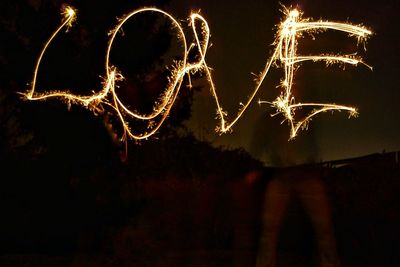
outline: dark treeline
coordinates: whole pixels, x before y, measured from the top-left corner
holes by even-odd
[[[284,170],[266,167],[243,150],[218,147],[196,139],[184,126],[184,121],[190,117],[193,91],[184,90],[166,123],[155,137],[139,143],[128,142],[127,157],[120,127],[112,113],[94,115],[91,111],[76,105],[69,106],[58,98],[43,102],[24,102],[17,93],[28,90],[36,58],[44,42],[60,21],[59,12],[63,3],[57,0],[5,1],[0,2],[2,37],[0,59],[1,74],[0,85],[0,211],[0,266],[172,266],[253,266],[255,261],[261,229],[262,204],[266,186],[273,175]],[[400,188],[398,154],[388,153],[357,159],[318,165],[332,201],[333,216],[339,256],[343,266],[399,266],[399,258]],[[93,1],[70,1],[79,11],[78,26],[54,44],[54,49],[49,52],[39,83],[42,88],[70,89],[79,94],[86,94],[96,89],[101,82],[99,75],[104,75],[104,50],[107,43],[107,33],[115,24],[117,17],[139,6],[149,5],[166,6],[168,1],[118,1],[109,2]],[[127,26],[125,33],[143,34],[151,32],[146,40],[153,46],[121,40],[120,49],[129,53],[115,56],[115,60],[127,76],[119,92],[133,106],[144,111],[166,83],[163,72],[159,67],[165,63],[163,57],[170,49],[172,41],[165,24],[156,31],[150,31],[156,19],[151,18],[140,21],[140,27]],[[284,266],[317,266],[313,258],[316,250],[312,227],[302,207],[295,202],[290,207],[283,226],[278,248],[278,257]],[[142,53],[133,53],[137,47]]]

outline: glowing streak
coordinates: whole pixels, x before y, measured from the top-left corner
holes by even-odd
[[[277,113],[283,114],[291,127],[290,138],[294,138],[299,130],[306,127],[311,118],[322,112],[331,111],[335,110],[339,111],[343,110],[349,112],[350,116],[356,116],[357,112],[355,108],[341,105],[314,103],[295,103],[292,94],[292,90],[294,74],[294,64],[306,61],[325,61],[329,64],[340,63],[340,62],[355,65],[361,63],[371,68],[360,59],[352,55],[337,56],[333,55],[307,56],[296,56],[297,42],[297,38],[301,35],[303,31],[310,32],[316,32],[329,29],[345,32],[357,38],[359,42],[365,40],[372,32],[362,27],[353,25],[346,23],[329,22],[325,21],[311,22],[301,19],[301,13],[296,10],[290,11],[286,10],[287,16],[286,20],[280,25],[280,29],[278,33],[278,37],[275,43],[279,55],[276,59],[283,63],[285,71],[285,78],[281,85],[284,89],[283,93],[273,102],[259,101],[259,103],[269,103],[277,109]],[[295,114],[295,110],[307,106],[316,108],[303,119],[298,121],[294,120]]]
[[[345,32],[357,38],[359,42],[365,40],[372,32],[363,27],[344,23],[321,21],[311,22],[305,19],[301,19],[301,14],[298,10],[285,11],[286,19],[280,25],[276,40],[274,53],[266,63],[263,70],[257,80],[253,91],[230,123],[225,119],[227,114],[222,108],[212,76],[210,69],[205,60],[210,38],[210,29],[207,22],[201,15],[194,13],[190,16],[190,24],[196,41],[188,45],[187,40],[182,27],[176,19],[166,12],[156,8],[143,8],[130,13],[122,19],[112,32],[106,52],[106,77],[102,90],[90,96],[79,96],[64,92],[55,91],[41,94],[35,93],[37,77],[42,59],[49,45],[62,29],[70,27],[76,16],[75,9],[68,7],[63,12],[64,20],[45,44],[41,52],[36,65],[30,90],[23,95],[29,100],[42,100],[53,97],[62,98],[72,102],[81,104],[96,112],[103,112],[102,104],[106,104],[116,111],[124,130],[124,138],[128,136],[134,139],[145,139],[155,134],[168,116],[181,87],[184,77],[188,75],[190,83],[190,74],[200,71],[205,73],[210,85],[211,92],[216,104],[219,123],[217,130],[222,133],[228,132],[244,113],[254,99],[273,64],[283,65],[285,72],[285,78],[281,84],[284,89],[280,96],[272,102],[264,101],[258,103],[267,103],[276,108],[277,112],[273,115],[282,114],[289,123],[291,129],[290,138],[294,138],[299,130],[306,127],[313,116],[326,111],[343,110],[349,112],[350,116],[354,116],[358,114],[355,108],[333,104],[309,103],[295,103],[292,94],[292,88],[294,76],[294,65],[304,61],[324,61],[328,63],[345,63],[355,65],[360,63],[368,66],[359,58],[354,55],[342,55],[296,56],[297,39],[303,32],[316,33],[329,29]],[[110,55],[116,35],[127,21],[139,13],[154,12],[164,16],[171,21],[174,28],[178,33],[178,40],[182,42],[183,52],[183,59],[175,63],[172,69],[168,84],[162,96],[153,106],[153,111],[149,114],[140,114],[127,108],[119,98],[115,90],[116,82],[123,79],[122,74],[118,73],[117,68],[110,65]],[[133,133],[127,122],[126,117],[148,122],[148,128],[144,133],[138,134]],[[295,111],[303,107],[314,107],[313,111],[300,121],[295,121]],[[189,52],[196,47],[198,51],[198,62],[188,62]]]

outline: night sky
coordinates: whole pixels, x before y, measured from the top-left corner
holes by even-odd
[[[304,17],[364,25],[373,31],[374,35],[366,43],[366,53],[352,38],[330,31],[317,35],[314,41],[309,37],[301,38],[299,45],[299,53],[309,54],[328,53],[349,53],[358,52],[368,64],[373,67],[373,72],[363,66],[345,66],[345,70],[339,66],[326,67],[324,63],[303,63],[295,75],[294,95],[298,101],[311,101],[346,104],[357,107],[360,114],[358,118],[347,119],[347,114],[343,112],[326,113],[318,116],[311,122],[308,131],[300,131],[298,140],[312,134],[318,153],[317,160],[330,160],[353,157],[385,151],[396,151],[400,149],[398,120],[400,115],[397,105],[400,94],[398,88],[399,80],[398,76],[399,40],[396,20],[399,7],[399,1],[305,1],[282,1],[282,5],[296,7],[304,12]],[[192,10],[199,11],[208,20],[211,30],[211,44],[207,58],[208,63],[213,69],[214,77],[223,107],[230,115],[230,121],[239,108],[239,102],[244,102],[254,83],[252,73],[258,73],[272,53],[275,27],[283,18],[279,2],[254,0],[242,1],[230,1],[228,5],[223,1],[180,1],[174,0],[167,9],[179,18],[185,19]],[[243,147],[255,157],[265,160],[266,153],[278,145],[285,144],[288,137],[289,127],[279,125],[279,119],[272,122],[268,115],[274,112],[266,105],[260,106],[255,102],[234,127],[232,133],[219,136],[213,131],[218,122],[215,118],[215,104],[207,90],[202,90],[196,97],[193,116],[188,125],[196,132],[199,138],[212,141],[216,145],[221,145],[229,147]],[[270,71],[256,100],[273,100],[279,93],[277,86],[283,75],[282,71],[275,68]],[[285,138],[277,138],[282,134]]]
[[[330,238],[323,224],[333,222],[339,255],[345,266],[399,266],[400,175],[399,76],[399,0],[365,1],[358,0],[314,1],[239,0],[235,1],[200,0],[83,1],[75,0],[1,0],[0,5],[0,165],[2,171],[0,182],[0,266],[102,266],[107,267],[155,266],[250,266],[259,255],[264,256],[259,242],[265,223],[280,221],[287,214],[287,220],[275,223],[284,230],[278,249],[280,266],[314,266],[319,229]],[[304,12],[303,17],[363,25],[374,32],[364,47],[344,33],[328,31],[299,39],[298,54],[307,55],[357,53],[374,71],[364,66],[328,66],[323,62],[304,62],[295,72],[293,92],[297,102],[335,103],[357,107],[360,117],[348,119],[346,112],[322,113],[311,120],[308,131],[300,131],[294,141],[288,141],[290,129],[280,116],[270,117],[275,111],[267,105],[258,105],[257,100],[273,101],[280,93],[278,86],[285,74],[281,68],[271,68],[254,102],[229,133],[219,135],[215,130],[219,122],[216,118],[216,105],[205,78],[196,72],[192,77],[193,87],[191,92],[186,78],[169,116],[157,133],[146,141],[124,143],[121,123],[113,108],[103,102],[103,112],[57,99],[45,101],[26,101],[18,94],[29,89],[36,61],[45,42],[60,23],[60,10],[67,3],[78,8],[77,23],[66,33],[60,33],[46,52],[38,78],[38,92],[58,90],[86,96],[99,91],[105,79],[105,56],[110,32],[124,15],[142,6],[157,6],[180,21],[189,42],[195,39],[187,20],[192,11],[200,12],[208,22],[211,30],[211,42],[206,59],[211,68],[221,104],[230,123],[253,89],[255,77],[250,73],[260,73],[273,52],[276,27],[283,19],[282,6],[298,8]],[[147,15],[128,22],[118,36],[109,61],[125,76],[125,81],[118,81],[116,91],[124,104],[132,110],[148,113],[168,83],[166,67],[183,58],[173,27],[158,16]],[[137,134],[146,129],[146,125],[132,119],[130,125]],[[282,214],[269,220],[266,216],[271,210]],[[292,197],[297,201],[286,210],[285,206]],[[322,162],[322,164],[293,166],[293,164]],[[196,54],[189,54],[189,62],[197,60]],[[276,160],[275,155],[281,155],[285,162]]]
[[[258,105],[257,100],[273,101],[280,93],[278,85],[283,76],[282,69],[272,67],[254,102],[230,133],[220,135],[214,131],[219,122],[215,119],[216,106],[205,79],[194,79],[195,85],[199,85],[201,90],[195,92],[192,116],[185,124],[199,139],[209,141],[214,145],[232,148],[243,148],[256,158],[268,163],[267,154],[282,147],[297,151],[299,157],[312,155],[315,161],[323,161],[355,157],[385,151],[396,151],[400,149],[397,101],[400,97],[398,78],[399,41],[397,23],[398,1],[390,0],[376,2],[354,1],[280,1],[260,1],[253,0],[224,2],[207,0],[197,1],[193,0],[183,1],[173,0],[164,3],[162,7],[183,23],[189,41],[193,38],[187,19],[192,11],[199,11],[208,21],[211,31],[211,43],[206,60],[211,68],[223,109],[228,112],[228,121],[232,121],[239,108],[239,102],[245,102],[254,85],[252,73],[260,73],[274,49],[273,44],[277,26],[283,19],[282,6],[298,8],[304,12],[304,17],[364,25],[375,33],[366,43],[366,51],[351,38],[342,33],[329,31],[315,35],[315,41],[309,35],[299,40],[298,54],[313,55],[324,53],[357,53],[373,68],[373,72],[364,66],[335,66],[326,67],[325,63],[308,62],[301,64],[295,74],[293,91],[296,101],[344,104],[357,107],[360,114],[358,118],[347,119],[348,113],[338,112],[320,114],[311,121],[308,131],[301,131],[295,141],[288,142],[289,128],[286,123],[280,124],[282,117],[269,118],[274,111],[267,105]],[[106,8],[107,4],[101,4],[78,11],[78,22],[69,35],[64,33],[53,43],[54,49],[47,54],[48,62],[43,62],[39,84],[49,88],[80,88],[79,94],[87,95],[98,86],[104,73],[104,54],[108,31],[115,25],[116,19],[138,7],[137,3],[130,5],[127,1],[120,5]],[[42,18],[36,18],[38,25],[28,19],[22,21],[23,34],[37,43],[43,43],[54,28],[59,17],[54,11],[62,5],[62,1],[43,1],[54,7]],[[75,47],[62,56],[88,65],[79,75],[60,66],[58,76],[46,75],[46,70],[54,71],[60,55],[57,45],[62,44],[68,48],[68,42],[75,43],[77,38],[84,40],[81,46],[91,52],[78,53],[83,49]],[[29,56],[22,58],[16,48],[11,52],[21,57],[16,60],[16,65],[23,66],[24,72],[16,73],[20,83],[18,90],[25,90],[20,86],[29,84],[34,66],[40,47],[30,47]],[[120,51],[126,51],[128,56],[142,53],[129,48],[129,42],[137,42],[136,38],[127,40]],[[156,43],[154,57],[158,56],[165,45]],[[177,42],[171,41],[169,49],[174,52],[178,51]],[[35,8],[42,1],[28,1],[30,8]],[[137,64],[130,66],[128,57],[128,69],[134,73]],[[129,25],[124,28],[129,36]],[[141,98],[134,97],[139,103]]]

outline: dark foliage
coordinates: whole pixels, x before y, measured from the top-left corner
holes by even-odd
[[[120,137],[121,131],[112,115],[96,116],[89,110],[74,104],[70,107],[56,99],[44,102],[24,102],[17,93],[27,89],[38,52],[46,39],[60,20],[59,13],[62,3],[57,0],[2,0],[0,4],[1,49],[0,60],[0,165],[2,172],[0,180],[0,266],[152,266],[251,266],[254,262],[260,228],[260,217],[265,186],[274,170],[265,168],[243,150],[230,150],[212,147],[209,143],[196,140],[181,124],[190,117],[193,91],[183,90],[167,122],[156,137],[137,144],[128,142],[128,157],[123,161],[119,160],[123,145],[115,142],[115,132]],[[389,153],[348,161],[344,167],[332,163],[323,176],[333,201],[335,233],[343,266],[398,266],[399,237],[399,155]],[[79,10],[78,25],[56,42],[49,55],[39,81],[43,87],[72,90],[83,95],[97,89],[101,82],[99,75],[104,75],[104,51],[107,44],[107,32],[116,24],[116,16],[142,5],[163,5],[168,1],[71,1]],[[169,27],[153,17],[138,19],[139,27],[129,26],[124,28],[127,39],[120,39],[112,58],[127,78],[118,91],[131,106],[146,113],[150,102],[157,98],[166,82],[164,70],[159,67],[166,63],[164,58],[173,40],[165,30]],[[293,206],[280,242],[288,244],[279,256],[295,266],[312,266],[312,260],[305,258],[313,254],[313,241],[310,228],[298,205]],[[131,44],[130,34],[145,35],[148,42]]]

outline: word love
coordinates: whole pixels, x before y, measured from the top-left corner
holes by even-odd
[[[240,105],[238,112],[231,122],[227,122],[227,114],[223,109],[219,99],[210,69],[206,61],[206,55],[210,39],[210,29],[206,20],[198,13],[190,14],[190,24],[195,40],[189,44],[180,23],[174,17],[162,10],[155,8],[145,8],[134,11],[125,16],[114,29],[111,33],[106,53],[105,78],[102,89],[90,96],[81,96],[59,91],[50,91],[40,94],[36,92],[36,83],[42,59],[51,43],[61,30],[71,26],[76,17],[76,11],[68,6],[63,12],[64,18],[61,24],[46,42],[37,61],[30,90],[23,94],[27,100],[42,100],[50,98],[61,98],[70,103],[80,104],[95,112],[104,112],[104,106],[109,106],[117,115],[122,125],[124,132],[123,139],[127,140],[127,137],[138,140],[147,138],[156,133],[168,116],[182,86],[184,76],[188,75],[190,82],[190,75],[197,72],[202,72],[206,76],[210,86],[212,96],[216,104],[219,124],[216,128],[217,132],[224,133],[230,130],[243,114],[253,101],[268,73],[272,65],[284,68],[285,76],[280,85],[281,93],[273,102],[259,101],[259,103],[267,103],[277,110],[272,116],[282,114],[290,127],[290,138],[294,138],[300,129],[306,128],[311,118],[320,113],[328,111],[347,111],[351,117],[357,115],[357,110],[352,107],[341,105],[317,103],[296,103],[292,91],[295,69],[298,64],[305,61],[323,61],[328,64],[337,63],[356,65],[360,63],[372,69],[358,57],[354,54],[344,55],[311,55],[305,56],[296,54],[299,37],[308,32],[313,34],[328,30],[341,31],[363,43],[373,32],[363,27],[350,24],[325,21],[314,21],[302,18],[302,13],[295,9],[284,11],[285,18],[278,28],[277,36],[274,43],[274,52],[268,60],[256,80],[254,89],[245,103]],[[123,80],[123,75],[117,71],[117,67],[110,64],[110,53],[113,47],[115,37],[127,21],[137,15],[147,13],[156,13],[169,19],[177,32],[177,38],[182,44],[184,53],[182,59],[174,64],[170,69],[169,82],[159,100],[154,103],[151,114],[141,114],[131,110],[124,105],[115,90],[117,82]],[[144,121],[148,125],[147,129],[140,133],[135,133],[127,123],[127,119]],[[311,107],[311,111],[306,117],[297,120],[295,115],[296,111],[304,107]],[[198,51],[196,62],[188,62],[188,56],[191,51]]]

